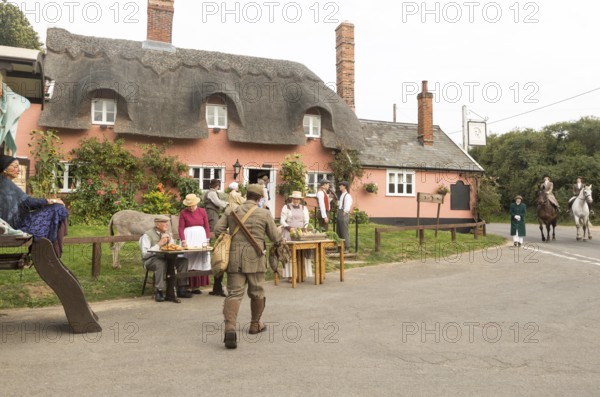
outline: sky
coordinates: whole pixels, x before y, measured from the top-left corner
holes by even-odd
[[[434,93],[434,120],[457,144],[462,144],[462,108],[466,105],[469,120],[487,120],[489,133],[501,134],[516,129],[538,129],[557,122],[575,121],[584,116],[600,117],[600,53],[593,41],[600,36],[600,3],[592,0],[498,1],[355,1],[299,0],[217,1],[175,0],[173,45],[178,47],[295,61],[304,64],[330,86],[335,88],[335,29],[343,20],[355,24],[355,81],[356,112],[359,118],[392,122],[394,103],[397,107],[397,122],[417,123],[417,95],[423,80],[428,80],[429,90]],[[92,1],[28,0],[10,2],[19,6],[44,42],[47,27],[62,27],[76,34],[142,41],[146,39],[147,1],[99,0]]]

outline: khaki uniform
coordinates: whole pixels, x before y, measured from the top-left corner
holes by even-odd
[[[264,279],[264,274],[267,269],[267,254],[260,257],[241,229],[232,238],[229,264],[227,270],[228,277],[227,284],[228,295],[226,301],[231,299],[242,300],[246,283],[248,283],[248,295],[253,299],[264,298],[264,289],[260,284]],[[265,235],[272,241],[279,241],[281,237],[270,212],[265,209],[257,208],[244,223],[254,238],[261,247],[265,248]],[[219,219],[214,232],[217,237],[228,230],[231,234],[238,224],[230,215],[231,210],[227,209],[224,216]],[[237,208],[236,213],[240,219],[253,207],[258,204],[253,201],[247,201]]]

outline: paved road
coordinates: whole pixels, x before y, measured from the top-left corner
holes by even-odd
[[[1,396],[70,395],[87,396],[110,395],[196,395],[293,396],[332,395],[357,396],[596,396],[600,394],[600,268],[595,262],[572,261],[544,251],[564,243],[561,236],[556,244],[550,243],[541,249],[516,250],[508,244],[499,249],[349,270],[343,283],[331,272],[324,285],[301,284],[295,291],[288,283],[280,286],[267,285],[267,307],[264,320],[272,322],[271,331],[256,338],[243,334],[237,350],[225,350],[220,340],[221,299],[204,294],[179,304],[153,302],[149,297],[93,304],[105,330],[100,334],[69,335],[61,307],[0,311]],[[245,325],[249,320],[249,303],[244,300],[239,321]],[[585,255],[592,257],[598,240],[572,246],[591,248]]]

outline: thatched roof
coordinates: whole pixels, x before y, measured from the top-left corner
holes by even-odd
[[[48,127],[74,129],[89,129],[91,124],[90,101],[95,90],[113,90],[119,94],[118,117],[114,127],[116,133],[187,139],[204,139],[209,135],[203,108],[208,96],[221,93],[228,106],[228,137],[230,141],[283,145],[305,145],[302,121],[306,110],[317,107],[322,117],[322,144],[328,148],[346,147],[360,149],[362,142],[360,123],[354,113],[339,96],[327,87],[321,79],[303,65],[294,62],[227,54],[217,52],[172,48],[172,52],[150,49],[147,42],[140,42],[74,35],[63,29],[51,28],[47,34],[46,76],[56,81],[55,94],[40,118],[40,124]]]
[[[360,153],[360,159],[364,166],[371,167],[392,167],[416,169],[445,170],[483,172],[483,168],[470,156],[466,153],[436,125],[433,128],[433,146],[421,145],[417,137],[417,124],[397,123],[381,121],[365,120],[361,119],[365,143],[365,147]]]

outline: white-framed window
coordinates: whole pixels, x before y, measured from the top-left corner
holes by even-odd
[[[387,170],[386,185],[386,195],[391,196],[415,196],[415,170]]]
[[[210,189],[210,181],[213,179],[217,179],[221,180],[221,185],[219,191],[224,191],[225,181],[224,182],[225,168],[223,167],[191,167],[189,173],[191,177],[198,181],[200,189],[204,191]]]
[[[80,180],[75,178],[74,176],[76,168],[75,164],[65,163],[61,163],[61,168],[59,172],[55,172],[55,186],[56,190],[60,193],[71,193],[77,190],[80,185]]]
[[[333,174],[332,173],[314,172],[309,172],[306,176],[306,186],[307,184],[306,193],[306,197],[315,197],[317,192],[319,188],[319,180],[326,179],[332,182],[331,186],[335,186]]]
[[[303,120],[304,132],[306,137],[316,138],[321,136],[321,115],[305,114]]]
[[[93,99],[92,102],[92,124],[110,125],[114,125],[116,120],[117,109],[117,105],[115,99]]]
[[[227,106],[220,104],[206,104],[206,117],[208,128],[220,128],[227,129]]]

